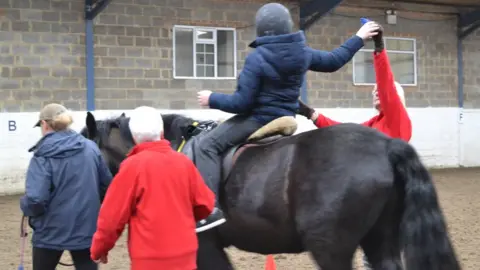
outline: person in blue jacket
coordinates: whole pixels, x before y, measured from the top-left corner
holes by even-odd
[[[349,62],[352,58],[364,45],[364,41],[376,35],[379,27],[375,22],[369,22],[363,25],[356,34],[338,48],[330,52],[312,49],[306,45],[306,39],[303,31],[293,32],[293,23],[289,10],[283,5],[276,3],[270,3],[261,7],[256,14],[256,31],[257,37],[249,46],[254,49],[246,58],[244,67],[238,78],[236,91],[231,95],[202,90],[197,94],[200,105],[236,114],[209,133],[201,143],[200,152],[196,160],[198,168],[207,184],[218,197],[218,191],[221,174],[221,156],[224,151],[233,146],[243,142],[254,132],[274,119],[285,116],[295,116],[297,111],[299,94],[305,75],[308,70],[319,72],[335,72]],[[223,212],[219,209],[217,203],[217,207],[207,219],[197,224],[197,233],[217,226],[225,222]]]
[[[76,270],[98,270],[97,264],[90,259],[90,248],[101,203],[101,198],[112,180],[112,176],[96,144],[69,128],[73,120],[68,110],[62,105],[53,103],[46,106],[41,110],[38,121],[35,126],[41,128],[42,137],[37,144],[28,151],[34,153],[27,170],[25,195],[20,199],[20,206],[24,216],[29,217],[29,224],[33,231],[32,241],[33,251],[33,270],[54,270],[65,250],[70,251]]]

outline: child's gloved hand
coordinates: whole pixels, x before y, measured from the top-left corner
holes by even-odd
[[[383,51],[384,47],[383,32],[383,27],[380,25],[379,24],[378,34],[372,37],[372,38],[374,42],[375,48],[375,52],[378,52],[376,53]]]
[[[377,35],[380,28],[380,25],[377,23],[372,21],[368,21],[370,22],[365,23],[358,31],[356,35],[361,38],[365,41]]]
[[[312,108],[308,106],[300,100],[299,101],[299,107],[297,113],[301,115],[307,117],[305,118],[311,119],[313,114],[315,113],[315,110]]]
[[[198,101],[201,106],[208,107],[209,105],[209,98],[212,93],[212,91],[208,90],[202,90],[197,93],[197,97]]]

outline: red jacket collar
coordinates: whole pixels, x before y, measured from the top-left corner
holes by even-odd
[[[148,150],[158,152],[165,152],[172,151],[171,147],[170,146],[170,142],[164,139],[161,139],[163,140],[152,142],[146,142],[135,145],[132,149],[127,155],[127,156],[131,156],[141,152],[144,151]]]

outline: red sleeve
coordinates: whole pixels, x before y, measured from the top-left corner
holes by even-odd
[[[97,224],[97,229],[93,237],[91,249],[91,259],[96,260],[105,255],[113,248],[116,242],[121,235],[125,226],[128,222],[135,206],[137,195],[137,183],[138,175],[136,167],[132,160],[127,159],[121,165],[118,173],[114,178],[109,187],[99,213]]]
[[[215,196],[214,194],[205,183],[202,177],[197,169],[190,160],[187,161],[191,163],[191,172],[190,176],[191,188],[191,193],[192,203],[194,214],[196,221],[199,221],[206,218],[210,215],[214,208],[215,204]]]
[[[318,117],[314,123],[318,128],[321,128],[330,126],[338,124],[340,124],[340,122],[338,122],[327,117],[322,114],[319,114]]]
[[[374,53],[374,63],[378,93],[380,102],[387,125],[389,129],[388,131],[382,131],[392,137],[402,139],[408,142],[410,140],[412,133],[411,121],[406,110],[401,101],[395,89],[394,78],[389,62],[387,53],[384,49],[381,53]]]
[[[372,118],[365,122],[361,123],[361,125],[369,127],[372,127],[373,125],[377,120],[378,119],[378,115],[377,115],[373,117]]]

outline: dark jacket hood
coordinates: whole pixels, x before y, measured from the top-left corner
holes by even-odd
[[[39,156],[53,158],[63,158],[67,157],[72,156],[83,150],[85,147],[85,138],[76,132],[72,130],[66,130],[64,131],[54,132],[47,134],[34,146],[28,151],[30,152],[34,151],[34,155]]]
[[[306,39],[303,31],[299,31],[294,33],[282,35],[257,37],[249,46],[256,49],[268,64],[264,69],[266,75],[279,75],[281,78],[283,74],[296,75],[304,73],[307,67],[309,56],[306,52]],[[274,78],[278,76],[270,76]]]

